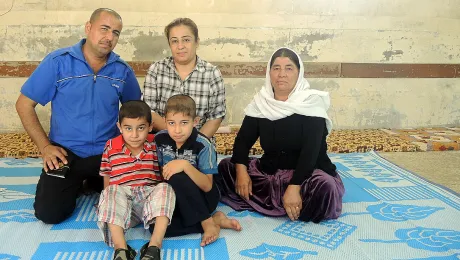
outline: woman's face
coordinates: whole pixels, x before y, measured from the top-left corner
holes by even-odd
[[[299,75],[299,70],[296,66],[291,60],[290,58],[286,57],[277,57],[274,62],[270,70],[270,78],[272,86],[276,95],[289,95],[295,86]]]
[[[184,65],[194,61],[196,57],[196,50],[198,46],[198,42],[193,33],[191,29],[187,26],[183,25],[172,27],[169,34],[169,44],[171,51],[173,57],[175,62]]]

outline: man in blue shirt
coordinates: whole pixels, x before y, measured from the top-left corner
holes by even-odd
[[[57,50],[47,55],[23,86],[16,104],[16,109],[25,129],[39,149],[42,155],[44,167],[38,183],[34,207],[36,217],[46,223],[54,224],[61,222],[71,215],[76,205],[76,198],[84,180],[96,191],[102,190],[102,180],[99,175],[101,156],[105,142],[119,134],[116,126],[119,104],[131,100],[140,100],[141,91],[133,70],[113,51],[118,41],[122,28],[122,20],[119,14],[111,9],[101,8],[94,11],[85,27],[86,38],[73,46]],[[49,139],[39,121],[35,109],[38,103],[44,106],[51,101],[51,119]],[[60,161],[70,167],[64,179],[47,174],[59,168]]]

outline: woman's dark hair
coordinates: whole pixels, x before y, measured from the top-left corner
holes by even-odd
[[[134,100],[123,103],[122,105],[119,112],[119,122],[121,125],[124,118],[129,118],[133,119],[138,118],[145,118],[149,124],[150,126],[152,118],[151,115],[151,109],[148,104],[147,105],[144,101],[138,100]]]
[[[175,27],[178,26],[183,25],[189,27],[193,34],[195,38],[195,42],[197,42],[199,38],[198,33],[198,28],[194,21],[189,18],[177,18],[174,20],[166,26],[164,32],[167,39],[169,43],[170,30]]]
[[[291,50],[286,48],[281,48],[274,53],[270,62],[270,68],[272,67],[274,62],[276,58],[281,57],[286,57],[288,58],[296,65],[297,69],[301,70],[300,69],[300,63],[297,54]]]

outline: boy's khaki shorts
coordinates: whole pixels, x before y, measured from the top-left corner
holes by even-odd
[[[171,221],[172,216],[175,206],[175,194],[171,186],[166,183],[160,183],[155,186],[135,186],[135,187],[119,185],[111,185],[105,188],[101,193],[97,209],[98,220],[97,224],[103,233],[104,240],[109,246],[113,247],[111,236],[107,223],[114,224],[123,228],[125,232],[129,228],[136,226],[140,223],[144,223],[144,228],[148,229],[150,224],[154,223],[157,216],[166,216]]]

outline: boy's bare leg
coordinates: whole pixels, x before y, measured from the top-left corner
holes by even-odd
[[[229,219],[223,212],[219,211],[217,211],[212,217],[215,224],[219,225],[221,227],[219,228],[228,229],[232,229],[236,231],[240,231],[243,229],[242,228],[239,222],[235,219]]]
[[[128,249],[126,241],[124,236],[124,232],[123,228],[117,225],[108,223],[107,224],[111,234],[112,241],[114,245],[114,249],[120,249],[118,248],[124,249]]]
[[[164,216],[157,216],[155,222],[154,228],[149,244],[149,246],[155,246],[159,248],[163,247],[162,246],[162,243],[164,238],[167,227],[168,227],[169,221],[168,217]]]
[[[200,245],[201,246],[205,246],[212,243],[218,239],[220,231],[220,226],[215,223],[212,217],[209,217],[209,218],[201,222],[202,227],[204,231]]]

